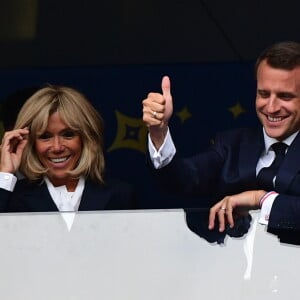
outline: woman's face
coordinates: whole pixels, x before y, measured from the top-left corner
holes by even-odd
[[[47,127],[44,133],[36,137],[35,148],[39,159],[43,165],[49,169],[47,175],[54,186],[66,185],[68,190],[71,191],[75,189],[78,180],[73,180],[67,172],[74,169],[81,155],[82,149],[82,144],[81,137],[74,131],[67,126],[60,117],[58,112],[54,112],[49,118]]]

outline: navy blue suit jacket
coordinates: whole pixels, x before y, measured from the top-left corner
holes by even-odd
[[[85,186],[79,208],[80,211],[97,210],[111,210],[134,209],[136,205],[136,196],[131,186],[126,183],[118,181],[109,181],[104,185],[97,184],[90,180],[86,180]],[[25,179],[23,179],[17,182],[14,192],[9,192],[0,188],[0,212],[40,212],[59,211],[52,199],[45,182],[38,182],[32,183]]]
[[[156,171],[152,165],[152,171],[160,184],[169,191],[199,197],[199,207],[201,207],[201,197],[205,196],[209,198],[212,205],[226,196],[239,193],[244,191],[264,188],[258,186],[256,180],[256,167],[260,156],[264,148],[264,141],[262,128],[252,129],[243,128],[219,133],[216,136],[214,142],[209,149],[194,156],[187,158],[183,158],[177,153],[169,165]],[[300,231],[300,134],[298,134],[289,149],[277,175],[275,191],[281,194],[273,204],[268,227],[268,231],[277,234],[281,237],[294,231]]]

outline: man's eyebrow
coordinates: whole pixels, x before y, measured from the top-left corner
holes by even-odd
[[[283,92],[278,92],[277,95],[280,96],[286,96],[295,97],[296,95],[296,94],[292,92],[289,92],[285,91],[287,92],[281,91]]]

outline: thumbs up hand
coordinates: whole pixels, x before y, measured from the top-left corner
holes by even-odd
[[[169,120],[172,115],[173,111],[173,104],[171,92],[171,87],[170,80],[168,76],[163,76],[161,84],[162,93],[154,93],[152,92],[148,94],[147,98],[143,100],[143,120],[148,128],[152,142],[158,150],[163,142],[168,129]]]

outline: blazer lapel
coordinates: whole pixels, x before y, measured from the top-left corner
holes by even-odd
[[[23,195],[24,203],[25,207],[30,211],[58,211],[57,207],[52,199],[45,183],[44,182],[40,185],[35,185],[29,186],[29,188],[24,191]]]
[[[283,162],[280,168],[276,177],[276,190],[281,193],[285,192],[288,188],[293,179],[299,171],[300,169],[300,161],[299,157],[300,149],[300,134],[298,134],[293,142],[288,149],[287,153]]]
[[[79,210],[104,210],[110,198],[109,192],[106,187],[95,183],[90,180],[86,180],[85,186],[82,197],[79,207]]]

